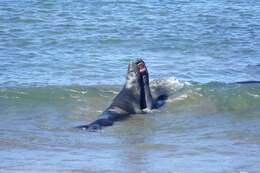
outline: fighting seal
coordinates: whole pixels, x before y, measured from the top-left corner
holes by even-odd
[[[126,81],[121,91],[115,96],[110,105],[104,112],[100,114],[96,120],[91,123],[86,125],[76,127],[84,130],[88,129],[89,130],[95,130],[100,129],[104,126],[112,126],[115,121],[121,120],[127,118],[130,114],[143,113],[143,110],[146,109],[150,110],[156,108],[158,108],[164,104],[164,102],[167,98],[167,93],[158,94],[154,94],[154,99],[152,95],[149,84],[149,78],[148,71],[144,62],[142,59],[137,59],[134,61],[129,61],[128,69],[126,77]]]

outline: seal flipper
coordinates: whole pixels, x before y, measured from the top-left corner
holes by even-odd
[[[167,94],[163,94],[156,98],[155,102],[154,100],[154,106],[153,104],[154,108],[156,108],[157,109],[163,106],[168,98],[168,95]]]
[[[168,98],[169,94],[169,90],[163,86],[157,86],[153,88],[153,94],[154,102],[154,106],[155,108],[159,108],[163,106],[166,102],[166,101]]]
[[[89,125],[82,125],[80,126],[76,126],[75,128],[83,130],[85,130],[89,129]]]
[[[89,131],[94,130],[99,130],[103,127],[101,126],[111,126],[113,125],[113,121],[106,119],[97,119],[97,120],[93,122],[88,125],[77,126],[76,128],[84,130],[91,130]]]

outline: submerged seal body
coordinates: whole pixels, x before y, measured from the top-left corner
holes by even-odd
[[[142,113],[142,109],[149,109],[158,108],[158,100],[165,97],[158,96],[159,99],[154,100],[151,93],[149,85],[149,80],[148,71],[143,60],[141,59],[137,59],[134,61],[130,61],[128,67],[127,75],[126,77],[126,81],[121,91],[115,96],[110,105],[96,120],[91,123],[87,125],[79,126],[76,128],[94,130],[99,129],[103,126],[111,126],[116,121],[127,118],[131,114]]]

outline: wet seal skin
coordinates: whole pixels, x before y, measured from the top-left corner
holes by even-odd
[[[168,96],[166,92],[159,94],[155,94],[153,99],[149,85],[149,77],[147,67],[142,59],[138,59],[129,62],[128,69],[126,77],[126,81],[123,87],[119,93],[115,96],[110,105],[104,112],[100,114],[96,120],[89,124],[76,127],[77,128],[85,130],[96,130],[100,129],[105,126],[112,126],[115,121],[126,119],[130,114],[143,113],[143,110],[146,109],[150,110],[152,109],[161,107],[165,102]]]

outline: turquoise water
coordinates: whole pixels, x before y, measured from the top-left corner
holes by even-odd
[[[248,172],[258,172],[260,168],[259,164],[260,144],[260,106],[260,85],[246,85],[215,83],[203,84],[182,82],[170,79],[168,80],[152,81],[153,85],[164,85],[169,89],[171,94],[165,106],[159,110],[155,110],[151,113],[134,115],[123,121],[116,123],[112,126],[97,132],[89,132],[73,129],[73,127],[87,123],[95,119],[109,103],[119,90],[121,86],[61,86],[10,88],[0,89],[1,120],[0,125],[0,149],[1,161],[0,168],[1,172],[105,172],[178,172],[182,173],[219,172],[227,173]]]
[[[260,84],[234,84],[238,81],[260,81],[260,3],[255,1],[230,1],[226,0],[198,1],[185,0],[161,1],[110,1],[106,0],[82,1],[15,1],[1,0],[0,6],[0,172],[30,172],[34,173],[45,172],[156,172],[199,173],[203,172],[226,173],[255,173],[260,171]],[[146,114],[133,115],[125,121],[118,122],[113,126],[94,133],[76,130],[72,127],[85,124],[96,118],[108,105],[123,85],[129,59],[143,56],[149,70],[153,86],[162,85],[169,89],[170,95],[164,107]]]

